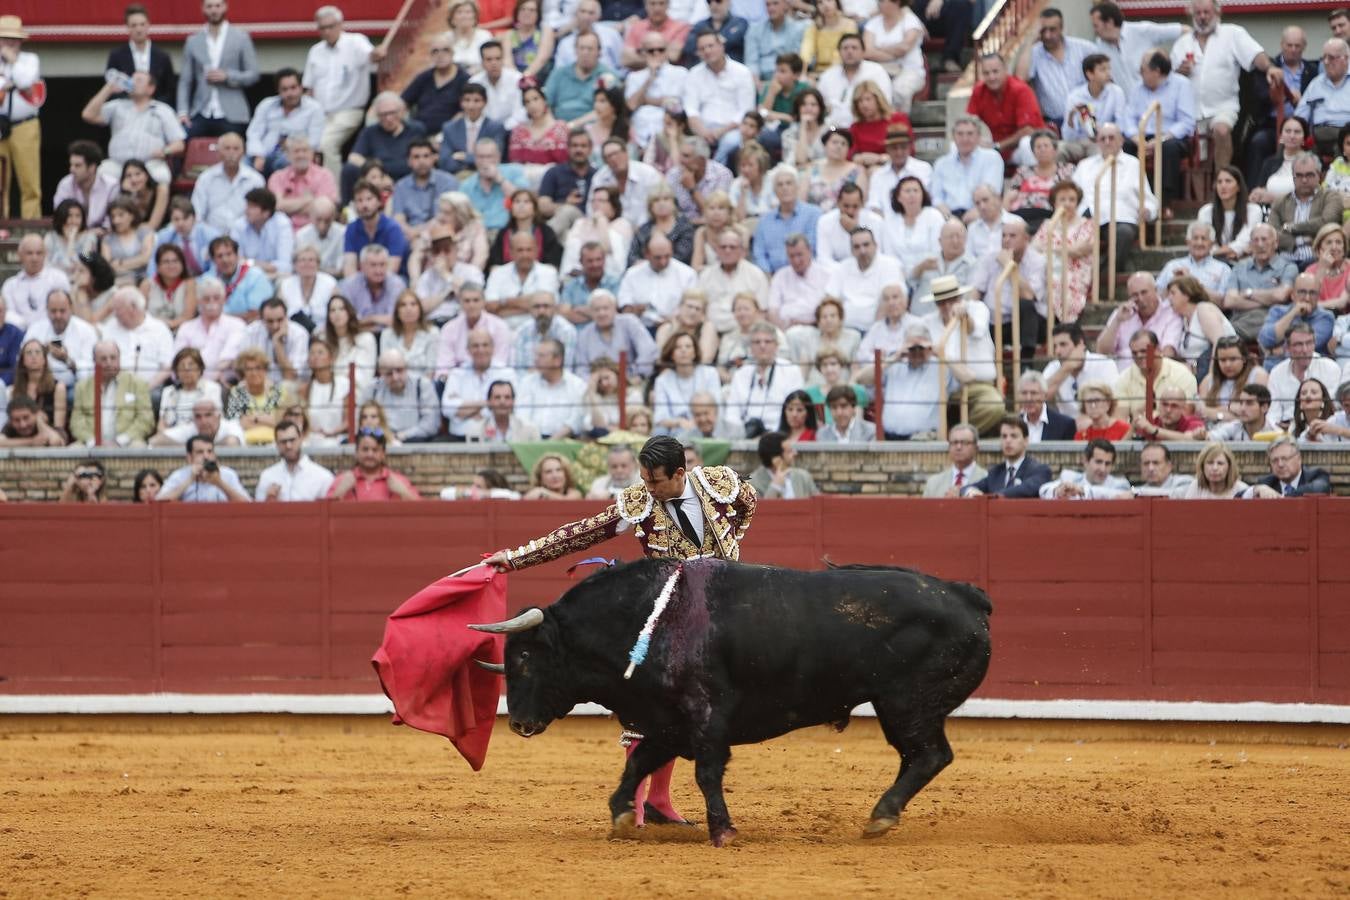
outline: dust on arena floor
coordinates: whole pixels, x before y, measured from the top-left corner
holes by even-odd
[[[949,725],[957,760],[912,802],[896,831],[877,841],[859,836],[871,806],[896,774],[896,758],[871,719],[858,719],[842,734],[820,727],[734,751],[727,797],[742,838],[728,850],[711,849],[700,830],[661,828],[636,841],[609,841],[605,803],[623,761],[613,720],[571,718],[528,742],[510,735],[501,719],[484,771],[473,774],[443,739],[389,726],[385,717],[189,716],[131,717],[11,716],[0,723],[0,897],[136,896],[285,897],[446,896],[462,897],[613,896],[836,896],[901,891],[959,897],[1346,896],[1350,889],[1345,817],[1350,788],[1350,730],[1343,726],[1106,725],[1071,722],[954,721]],[[690,816],[704,817],[688,763],[676,771],[676,799]]]

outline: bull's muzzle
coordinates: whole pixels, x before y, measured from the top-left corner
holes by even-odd
[[[512,719],[509,724],[510,730],[519,736],[526,738],[543,733],[547,726],[545,723],[528,723]]]
[[[512,619],[501,622],[486,624],[469,624],[468,628],[481,632],[495,634],[508,634],[526,631],[539,626],[544,620],[543,610],[531,607]]]

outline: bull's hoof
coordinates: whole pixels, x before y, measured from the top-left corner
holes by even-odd
[[[863,837],[868,838],[878,837],[883,835],[898,824],[898,819],[894,817],[878,817],[870,820],[863,830]]]
[[[630,810],[613,817],[611,831],[609,835],[609,840],[633,840],[638,839],[640,826],[637,822],[635,811]]]
[[[735,842],[738,836],[737,830],[733,826],[710,835],[711,842],[715,848],[721,848]]]

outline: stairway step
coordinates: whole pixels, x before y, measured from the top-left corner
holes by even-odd
[[[931,100],[912,104],[910,115],[911,122],[915,126],[940,126],[945,132],[946,118],[946,102],[942,100]]]
[[[945,126],[915,127],[914,155],[922,160],[932,162],[948,151],[948,141]]]

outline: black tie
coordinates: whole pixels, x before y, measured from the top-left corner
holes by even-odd
[[[700,547],[701,545],[691,521],[682,508],[684,500],[684,498],[676,498],[672,503],[682,532],[695,547]]]
[[[1007,469],[1007,480],[1005,488],[1010,487],[1014,484],[1016,470],[1016,466],[1009,466]]]

